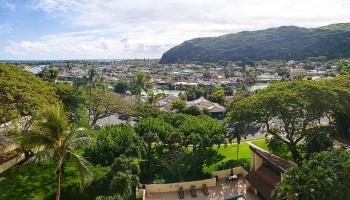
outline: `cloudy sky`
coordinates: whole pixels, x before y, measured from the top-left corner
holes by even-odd
[[[214,36],[246,30],[254,30],[285,25],[293,25],[309,27],[317,27],[333,23],[350,22],[350,0],[345,0],[0,0],[0,60],[9,59],[102,59],[137,58],[160,58],[163,53],[170,48],[184,41],[195,37]]]

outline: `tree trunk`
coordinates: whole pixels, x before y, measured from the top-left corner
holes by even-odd
[[[95,126],[98,119],[97,117],[93,117],[93,119],[91,123],[91,126]]]
[[[92,88],[91,89],[92,86],[90,81],[89,89],[89,93],[88,108],[88,113],[89,117],[88,115],[89,122],[91,119],[91,100],[92,90],[91,92]]]
[[[296,162],[298,165],[299,166],[303,165],[302,164],[302,159],[296,147],[297,146],[293,144],[289,144],[289,148],[291,152],[294,162]]]
[[[238,160],[239,154],[239,146],[240,148],[239,144],[240,145],[241,138],[239,134],[237,134],[237,147],[236,151],[237,155],[235,156],[237,156],[237,160]]]
[[[62,160],[60,159],[58,162],[57,168],[56,171],[56,200],[60,200],[60,196],[61,182],[61,173],[62,173],[61,169],[62,165],[61,167]]]
[[[148,145],[148,165],[149,175],[149,179],[150,181],[152,177],[151,170],[151,153],[152,147],[150,142]]]

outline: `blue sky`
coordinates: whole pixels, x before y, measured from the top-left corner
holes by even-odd
[[[163,53],[170,48],[184,41],[195,37],[214,36],[246,30],[254,30],[285,25],[293,25],[309,27],[317,27],[333,23],[350,22],[350,1],[346,0],[217,0],[110,0],[104,1],[100,0],[0,0],[0,60],[7,59],[106,59],[129,58],[160,58]]]

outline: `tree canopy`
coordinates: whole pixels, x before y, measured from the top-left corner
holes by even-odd
[[[121,124],[119,125],[113,125],[107,126],[100,130],[97,135],[96,142],[89,146],[85,151],[85,155],[92,163],[107,166],[112,164],[115,158],[124,155],[129,157],[140,158],[144,151],[144,147],[140,137],[136,133],[130,125]]]
[[[124,100],[119,96],[113,92],[97,89],[92,91],[91,96],[90,113],[92,116],[91,125],[95,125],[98,119],[100,119],[117,113],[120,114],[126,114],[131,115],[132,113],[132,108],[129,103]]]
[[[23,70],[16,66],[7,64],[0,64],[0,124],[2,124],[26,116],[33,116],[42,106],[47,104],[51,104],[57,101],[57,97],[55,93],[55,88],[47,84],[39,78],[34,76],[29,72]]]
[[[305,163],[302,167],[296,167],[287,171],[278,187],[277,191],[279,199],[309,200],[325,200],[329,199],[342,200],[350,198],[350,189],[349,191],[350,183],[350,153],[343,150],[333,150],[331,151],[325,151],[318,154],[310,160]]]
[[[325,82],[317,81],[290,81],[276,83],[261,91],[238,102],[233,107],[228,117],[228,122],[234,126],[240,128],[256,124],[260,125],[265,129],[267,133],[271,134],[285,143],[289,148],[295,162],[301,163],[301,157],[300,153],[297,149],[297,144],[305,138],[308,133],[307,129],[318,126],[321,119],[332,111],[335,107],[341,103],[336,92]]]

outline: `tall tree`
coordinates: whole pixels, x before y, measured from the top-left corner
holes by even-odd
[[[39,77],[45,81],[50,82],[55,82],[55,81],[57,78],[59,74],[59,70],[58,68],[54,68],[50,67],[51,68],[45,67],[42,71],[37,74]]]
[[[277,83],[258,93],[239,101],[233,108],[228,117],[228,121],[232,124],[257,124],[263,126],[267,133],[271,134],[285,143],[289,148],[292,154],[294,161],[301,164],[302,158],[297,148],[297,144],[305,138],[308,133],[307,129],[318,126],[321,118],[330,113],[332,109],[338,102],[337,94],[325,82],[305,81],[292,81],[288,82]]]
[[[118,125],[112,125],[103,127],[100,131],[98,131],[97,137],[95,142],[86,149],[85,148],[84,156],[88,158],[93,164],[99,164],[103,166],[107,166],[111,165],[116,158],[122,155],[135,158],[141,158],[144,152],[144,146],[142,141],[135,131],[130,125],[126,124],[122,124]]]
[[[135,127],[136,132],[143,138],[147,145],[147,151],[148,169],[149,177],[151,180],[152,174],[152,143],[155,143],[160,141],[164,142],[165,141],[167,136],[172,128],[169,124],[157,118],[143,118]]]
[[[63,164],[69,160],[74,163],[79,171],[80,185],[82,189],[92,181],[92,174],[89,168],[89,162],[74,152],[77,148],[85,146],[91,141],[90,137],[86,136],[83,132],[79,132],[69,125],[62,106],[58,104],[44,107],[38,116],[35,128],[24,139],[26,144],[31,147],[39,147],[38,150],[27,162],[41,162],[51,160],[55,162],[56,166],[55,172],[56,176],[56,200],[60,199],[61,182],[62,168]]]
[[[88,72],[88,78],[87,76],[88,84],[89,84],[88,87],[88,110],[89,120],[90,118],[92,113],[91,112],[92,90],[94,89],[95,85],[97,72],[95,67],[91,67]]]
[[[349,105],[350,100],[350,75],[343,75],[337,77],[330,81],[330,85],[335,91],[338,94],[340,103],[333,109],[332,117],[334,118],[335,125],[338,133],[340,137],[350,140],[350,103]]]
[[[68,84],[64,83],[59,83],[55,85],[56,91],[56,93],[63,104],[65,110],[68,114],[68,118],[71,123],[75,123],[84,124],[86,120],[87,122],[86,105],[86,95],[81,90],[77,90],[72,86]]]
[[[302,167],[296,167],[287,171],[277,189],[278,199],[289,200],[320,200],[333,199],[337,200],[350,199],[350,189],[349,191],[350,183],[350,153],[343,150],[334,150],[330,151],[325,151],[318,154],[310,160],[305,163]]]
[[[162,93],[155,94],[153,90],[148,90],[147,95],[148,96],[147,103],[151,104],[149,105],[154,105],[157,101],[165,97],[165,95],[166,94]]]
[[[117,113],[120,114],[125,114],[132,115],[132,109],[129,103],[113,92],[100,90],[101,89],[97,89],[92,91],[91,98],[90,113],[92,117],[91,121],[91,125],[95,125],[98,119],[100,119]]]
[[[22,117],[28,117],[23,127],[24,129],[28,129],[32,121],[31,118],[39,110],[42,105],[53,103],[57,102],[57,97],[55,93],[55,89],[43,81],[39,78],[34,76],[32,73],[25,71],[14,65],[4,64],[0,63],[0,124],[3,124],[9,122],[21,121],[25,118]]]
[[[149,77],[143,72],[137,72],[134,78],[133,84],[133,88],[135,93],[139,98],[140,100],[142,91],[143,91],[147,92],[149,87],[148,82]]]
[[[139,165],[136,160],[133,159],[129,157],[123,155],[117,158],[116,158],[111,167],[111,169],[109,173],[106,178],[107,179],[107,183],[111,192],[116,193],[123,197],[127,200],[132,194],[132,199],[136,199],[136,187],[140,184],[139,179],[140,169]]]

